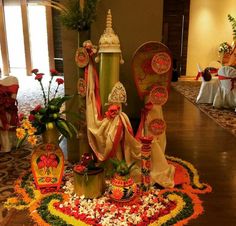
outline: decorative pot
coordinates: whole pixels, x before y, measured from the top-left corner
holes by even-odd
[[[74,169],[74,192],[79,196],[85,195],[85,198],[96,198],[101,197],[105,190],[105,182],[104,169],[102,168],[98,168],[93,170],[89,170],[86,172],[79,172]]]
[[[132,200],[137,194],[137,185],[131,177],[121,176],[117,174],[116,173],[111,182],[111,184],[109,190],[109,194],[111,199],[118,202],[127,202]]]
[[[64,166],[64,156],[62,151],[58,145],[50,143],[46,143],[38,146],[37,146],[32,155],[31,160],[31,167],[37,189],[54,188],[59,189],[60,187],[63,174]]]

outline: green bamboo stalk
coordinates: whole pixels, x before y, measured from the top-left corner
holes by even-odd
[[[120,58],[120,53],[101,53],[100,56],[100,68],[99,72],[100,88],[100,94],[102,107],[102,111],[104,114],[107,109],[107,105],[106,107],[105,104],[108,103],[108,96],[116,82],[120,81],[119,80],[119,76]]]

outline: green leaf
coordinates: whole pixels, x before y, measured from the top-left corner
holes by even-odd
[[[70,122],[66,121],[66,122],[68,125],[68,126],[73,133],[77,136],[78,135],[78,131],[76,127]]]
[[[57,127],[60,132],[67,138],[71,138],[73,135],[71,131],[70,130],[69,125],[68,127],[68,123],[67,121],[63,119],[58,119],[60,120],[55,121]]]
[[[17,149],[21,146],[28,136],[28,134],[25,134],[24,138],[23,139],[19,139],[17,140],[16,149]]]

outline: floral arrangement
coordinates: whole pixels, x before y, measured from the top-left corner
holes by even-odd
[[[80,173],[86,174],[89,170],[94,170],[98,168],[98,167],[95,166],[95,162],[93,157],[92,154],[88,153],[84,153],[81,157],[81,159],[79,163],[80,164],[75,165],[74,167],[74,171]]]
[[[77,130],[74,125],[65,119],[64,115],[66,111],[60,112],[63,103],[71,98],[71,96],[62,96],[64,97],[57,96],[59,86],[63,84],[64,80],[61,78],[56,79],[57,86],[53,95],[51,92],[51,87],[54,77],[58,75],[57,71],[53,69],[50,70],[51,76],[48,87],[47,94],[43,86],[42,80],[44,75],[43,73],[39,73],[38,69],[33,69],[31,73],[35,74],[35,79],[39,82],[43,94],[44,106],[38,105],[31,111],[28,118],[32,125],[36,130],[35,134],[38,135],[44,133],[48,129],[52,129],[55,125],[59,132],[67,138],[71,138],[75,132],[77,135]]]
[[[218,51],[220,53],[230,53],[232,49],[231,45],[226,42],[222,42],[219,46]]]
[[[31,123],[27,118],[27,117],[22,114],[20,114],[19,117],[19,125],[16,130],[16,136],[18,139],[18,141],[16,146],[17,148],[25,141],[29,141],[27,142],[34,146],[35,145],[37,141],[37,136],[36,138],[35,134],[37,130]]]
[[[229,14],[228,15],[228,20],[231,22],[233,34],[233,39],[236,39],[236,19]]]

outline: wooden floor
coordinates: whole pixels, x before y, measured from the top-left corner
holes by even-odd
[[[202,199],[205,212],[195,220],[191,220],[188,225],[193,226],[236,226],[236,142],[236,138],[227,131],[216,124],[213,120],[209,118],[196,107],[180,94],[173,90],[172,91],[168,102],[164,107],[164,116],[167,123],[167,148],[166,153],[169,155],[178,157],[190,162],[197,168],[200,176],[200,180],[211,185],[213,189],[213,192],[209,194],[200,195],[201,201]],[[29,225],[34,225],[30,221],[27,212],[21,211],[23,212],[15,212],[6,225],[10,226]]]

